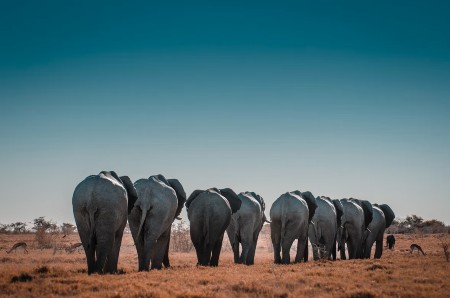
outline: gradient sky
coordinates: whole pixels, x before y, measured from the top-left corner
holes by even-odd
[[[251,190],[263,195],[268,206],[282,193],[297,189],[335,198],[354,197],[391,205],[398,217],[417,214],[427,219],[436,218],[450,224],[450,36],[450,1],[245,1],[223,3],[182,1],[58,1],[0,1],[0,190],[0,222],[29,221],[41,215],[60,222],[74,222],[70,200],[75,186],[87,176],[105,170],[113,170],[134,180],[160,173],[169,178],[178,178],[189,195],[195,189],[231,186],[236,192]]]

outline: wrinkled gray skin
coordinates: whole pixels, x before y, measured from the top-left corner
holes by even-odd
[[[365,241],[364,258],[370,258],[372,246],[376,241],[376,246],[375,251],[374,258],[381,258],[383,249],[383,241],[385,229],[389,227],[395,217],[395,215],[392,210],[389,206],[385,204],[381,205],[373,204],[373,218],[371,222],[368,227],[369,233]]]
[[[206,190],[197,190],[192,193],[186,202],[187,211],[190,222],[190,231],[191,239],[196,250],[198,260],[197,265],[204,266],[218,266],[219,259],[224,235],[224,233],[230,222],[232,213],[237,212],[241,205],[241,201],[237,195],[230,189],[220,189],[213,188]]]
[[[310,221],[314,215],[314,211],[317,206],[315,203],[315,198],[308,192],[304,194],[299,191],[288,192],[280,196],[272,205],[270,210],[271,224],[271,235],[274,251],[274,262],[277,264],[290,264],[290,249],[294,241],[297,239],[297,252],[294,262],[301,262],[301,260],[307,261],[308,227]]]
[[[313,256],[314,260],[323,259],[332,259],[332,253],[336,248],[337,220],[337,214],[336,209],[332,201],[327,197],[316,197],[317,208],[309,226],[308,234],[313,250]]]
[[[234,253],[234,262],[237,263],[249,265],[253,265],[257,241],[260,232],[265,221],[267,221],[264,213],[265,209],[265,204],[262,197],[253,192],[243,192],[238,195],[242,203],[240,209],[232,215],[230,223],[226,230]],[[239,244],[242,243],[242,252],[239,257]]]
[[[90,176],[78,184],[74,192],[72,200],[73,210],[76,224],[78,231],[86,256],[88,268],[88,274],[95,273],[113,273],[117,272],[117,267],[119,254],[123,233],[127,220],[127,199],[135,199],[136,192],[130,179],[126,176],[119,177],[114,171],[104,171],[99,174]]]
[[[163,262],[166,268],[170,266],[168,254],[171,226],[175,218],[181,211],[186,196],[180,183],[175,179],[166,179],[161,175],[152,176],[147,179],[140,179],[134,184],[139,198],[134,202],[130,202],[128,218],[130,228],[136,248],[138,256],[138,271],[148,271],[150,266],[151,269],[161,269]]]
[[[340,201],[343,207],[343,214],[341,220],[342,225],[338,230],[337,238],[338,240],[338,248],[341,254],[341,259],[346,259],[345,250],[345,244],[347,244],[348,253],[349,259],[361,258],[363,249],[364,233],[365,229],[364,212],[362,208],[354,200],[346,199],[341,199]]]

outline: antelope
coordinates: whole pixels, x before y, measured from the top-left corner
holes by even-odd
[[[426,255],[422,249],[418,244],[411,244],[410,247],[410,254],[412,254],[414,250],[414,248],[415,250],[416,248],[418,255],[420,251],[423,255]]]
[[[28,253],[27,246],[28,245],[24,242],[17,242],[17,243],[13,245],[11,249],[8,251],[6,251],[8,254],[12,252],[14,249],[15,253],[18,248],[23,248],[24,252],[24,253]]]
[[[78,248],[82,246],[82,243],[74,243],[76,244],[71,244],[69,247],[65,248],[65,251],[68,253],[72,253]]]

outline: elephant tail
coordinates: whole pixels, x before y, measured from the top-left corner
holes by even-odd
[[[142,211],[142,212],[139,228],[137,234],[137,236],[135,240],[138,241],[138,240],[140,236],[143,225],[145,221],[147,212],[147,208],[143,208]]]

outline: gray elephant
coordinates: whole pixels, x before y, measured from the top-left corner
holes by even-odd
[[[352,200],[358,204],[363,210],[364,216],[364,225],[365,229],[363,234],[362,247],[362,248],[358,257],[359,258],[364,258],[365,252],[365,246],[366,240],[369,236],[371,232],[369,228],[370,223],[372,222],[373,216],[373,207],[371,203],[369,201],[352,198],[349,200]]]
[[[232,214],[236,212],[240,209],[242,203],[237,194],[232,190],[228,188],[222,189],[213,188],[206,190],[196,190],[190,195],[185,204],[187,209],[188,216],[190,223],[190,231],[191,239],[196,250],[198,262],[197,265],[204,266],[218,266],[219,259],[224,235],[224,233],[230,222]]]
[[[102,171],[97,175],[93,175],[88,177],[78,184],[74,192],[72,200],[73,211],[77,228],[86,256],[88,268],[88,274],[95,273],[113,273],[117,272],[117,267],[119,254],[123,233],[127,220],[127,201],[133,201],[137,199],[137,193],[129,177],[125,176],[119,177],[114,171]]]
[[[148,271],[151,263],[151,269],[161,269],[163,262],[165,267],[170,267],[168,253],[170,238],[171,226],[174,220],[180,213],[186,198],[184,190],[180,182],[175,179],[167,179],[161,175],[152,176],[147,179],[140,179],[134,183],[138,196],[137,200],[129,203],[128,218],[130,228],[136,248],[138,256],[138,271]]]
[[[258,237],[264,223],[264,222],[268,222],[264,213],[265,209],[265,204],[262,197],[253,192],[241,192],[238,196],[242,203],[240,209],[232,215],[230,223],[226,230],[234,253],[234,262],[249,265],[253,265]],[[239,243],[242,243],[242,252],[239,257]]]
[[[316,198],[317,208],[310,224],[308,232],[313,251],[313,256],[314,260],[323,259],[331,259],[333,254],[335,260],[336,252],[336,237],[338,225],[336,208],[332,200],[328,197],[321,196]]]
[[[293,243],[297,238],[297,250],[295,262],[308,261],[308,226],[314,215],[317,205],[314,196],[309,192],[302,192],[298,191],[288,192],[280,196],[273,204],[270,209],[271,225],[271,235],[274,251],[274,262],[277,264],[290,264],[290,250]]]
[[[383,241],[385,229],[389,227],[394,219],[395,215],[391,208],[385,204],[379,205],[374,203],[373,208],[373,219],[369,225],[367,229],[371,231],[365,241],[364,258],[370,258],[371,254],[371,250],[374,242],[376,242],[376,246],[375,251],[374,258],[381,258],[383,249]]]
[[[347,245],[348,251],[349,259],[361,258],[363,249],[364,238],[365,230],[366,230],[365,225],[364,210],[354,199],[340,199],[343,209],[343,214],[341,220],[341,225],[338,229],[337,238],[338,244],[338,248],[340,251],[341,259],[346,259],[345,250],[345,245]]]

